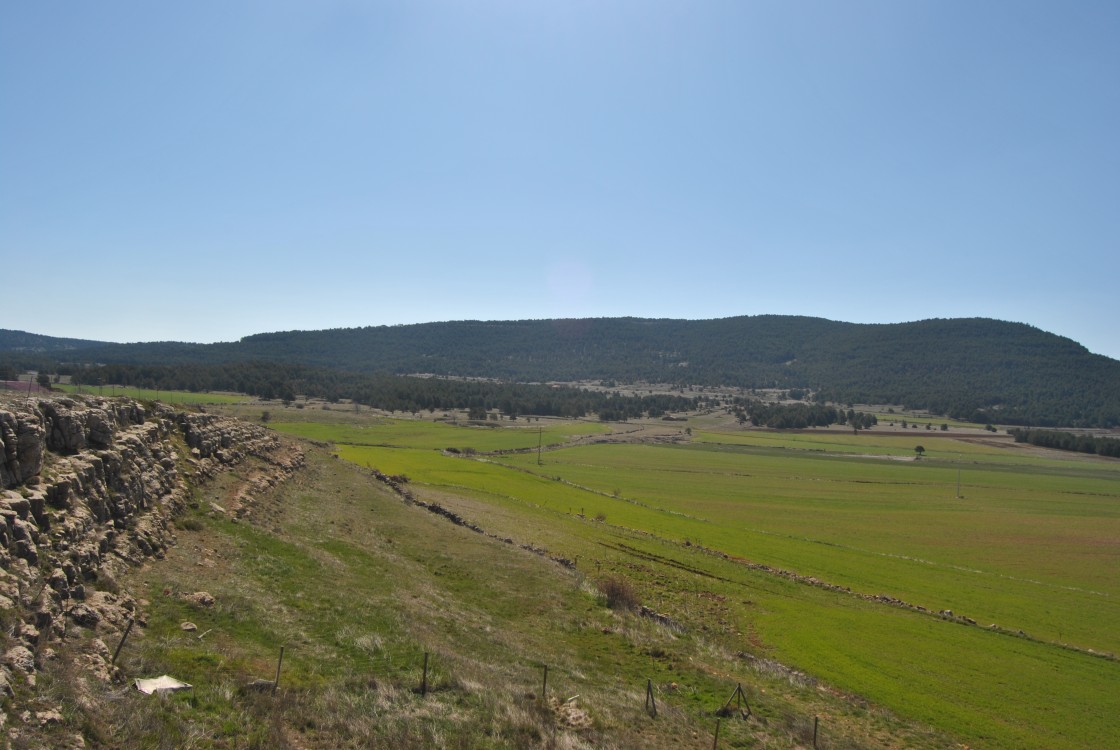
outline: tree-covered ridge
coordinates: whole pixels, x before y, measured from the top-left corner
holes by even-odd
[[[622,318],[577,320],[471,321],[257,334],[235,342],[207,345],[170,342],[107,345],[68,351],[69,361],[133,364],[217,364],[253,361],[297,364],[359,372],[479,377],[518,382],[606,380],[752,388],[801,388],[810,390],[818,401],[833,403],[890,403],[966,419],[1038,426],[1120,426],[1120,362],[1091,353],[1077,343],[1024,324],[984,319],[939,319],[897,324],[856,324],[793,316],[752,316],[699,321]]]
[[[21,351],[37,353],[46,352],[54,352],[63,350],[85,349],[107,345],[103,342],[80,339],[60,338],[14,330],[0,328],[0,352],[7,351]]]

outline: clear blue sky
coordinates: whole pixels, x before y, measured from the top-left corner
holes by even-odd
[[[698,318],[777,313],[868,323],[979,315],[1023,322],[1078,340],[1094,352],[1120,357],[1120,2],[1011,0],[582,2],[570,0],[447,2],[230,1],[2,3],[0,18],[0,327],[101,340],[232,340],[256,332],[452,320],[619,316]]]

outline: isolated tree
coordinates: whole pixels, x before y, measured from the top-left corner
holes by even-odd
[[[39,386],[44,389],[51,390],[51,378],[49,374],[44,372],[40,372],[37,376],[36,380]]]
[[[925,448],[921,445],[917,445],[914,450],[918,458],[921,458],[925,451]]]

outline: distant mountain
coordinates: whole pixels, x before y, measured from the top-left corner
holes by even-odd
[[[1120,426],[1120,361],[1093,354],[1076,342],[1024,324],[985,319],[935,319],[901,324],[857,324],[794,316],[752,316],[698,321],[626,318],[520,321],[462,321],[399,326],[265,333],[246,337],[238,342],[206,345],[177,343],[113,344],[67,349],[68,361],[132,364],[217,365],[249,361],[307,365],[359,372],[410,373],[487,377],[522,382],[571,381],[665,382],[682,385],[805,388],[826,401],[899,404],[949,415],[1013,424]]]

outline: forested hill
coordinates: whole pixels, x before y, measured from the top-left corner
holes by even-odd
[[[29,353],[58,352],[67,350],[80,349],[108,345],[104,342],[78,339],[60,338],[7,329],[0,329],[0,352],[17,351]]]
[[[237,342],[208,345],[161,343],[98,346],[66,351],[71,361],[147,364],[213,364],[249,361],[295,363],[362,372],[417,373],[489,377],[521,382],[597,380],[665,382],[689,385],[807,388],[829,401],[900,404],[965,418],[984,411],[996,422],[1044,425],[1120,426],[1120,361],[1093,354],[1075,342],[1027,325],[986,319],[939,319],[897,324],[854,324],[807,317],[757,316],[695,321],[627,318],[486,322],[475,321],[257,334]]]

